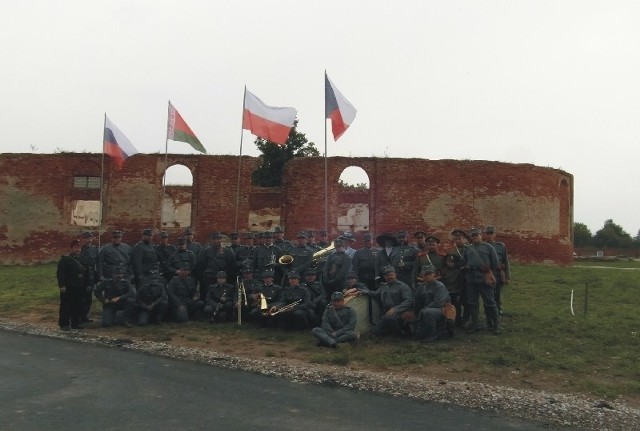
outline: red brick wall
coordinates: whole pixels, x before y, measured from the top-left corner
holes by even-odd
[[[445,239],[452,228],[495,224],[515,261],[571,264],[571,234],[573,203],[573,177],[566,172],[530,165],[477,161],[335,157],[328,160],[329,229],[335,236],[339,204],[351,199],[340,193],[338,180],[345,167],[359,166],[369,174],[370,191],[358,195],[369,205],[371,232],[424,229]],[[299,230],[324,228],[324,160],[320,158],[295,159],[286,166],[282,188],[265,189],[251,186],[251,173],[259,165],[259,159],[243,155],[241,168],[239,202],[238,197],[238,156],[168,155],[168,165],[183,164],[193,173],[192,200],[192,225],[198,241],[205,242],[210,231],[251,230],[250,213],[279,221],[292,239]],[[71,224],[71,202],[78,199],[99,200],[99,191],[73,189],[74,175],[100,176],[102,154],[1,154],[0,162],[0,263],[12,263],[54,260],[66,250],[69,239],[85,229]],[[139,240],[141,230],[147,227],[159,227],[165,158],[163,154],[135,155],[126,161],[122,170],[112,170],[109,159],[105,158],[104,205],[104,232],[117,228],[126,231],[125,242],[132,244]],[[239,203],[236,227],[236,201]],[[101,241],[109,240],[106,232]],[[176,229],[172,238],[182,229]]]

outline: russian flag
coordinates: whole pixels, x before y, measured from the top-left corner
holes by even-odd
[[[103,145],[103,150],[104,154],[109,155],[119,170],[122,166],[125,159],[133,155],[139,153],[122,131],[115,126],[105,114],[104,138]]]
[[[344,97],[331,81],[325,72],[325,117],[331,119],[333,136],[335,141],[343,134],[355,119],[357,111],[353,105]]]
[[[286,142],[291,129],[295,121],[297,110],[291,107],[275,107],[267,105],[245,88],[245,92],[243,118],[243,129],[250,130],[254,135],[283,146]]]

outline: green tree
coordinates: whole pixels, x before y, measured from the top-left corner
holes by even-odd
[[[593,244],[598,247],[621,248],[629,248],[633,247],[633,240],[630,235],[620,226],[614,223],[612,219],[606,220],[603,228],[597,231],[593,238]]]
[[[282,182],[282,175],[285,164],[293,158],[304,157],[319,156],[320,154],[313,142],[308,142],[305,134],[297,131],[297,119],[289,134],[286,144],[281,146],[262,138],[257,138],[254,142],[261,152],[261,165],[254,172],[252,176],[252,183],[259,186],[268,187],[280,186]]]
[[[585,224],[581,223],[574,223],[574,227],[573,231],[574,237],[574,247],[587,247],[592,245],[592,241],[593,237],[591,232]]]

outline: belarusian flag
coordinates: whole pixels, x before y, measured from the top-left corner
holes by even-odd
[[[260,99],[245,88],[245,93],[243,119],[243,129],[250,130],[254,135],[280,145],[284,145],[288,138],[291,129],[295,121],[297,110],[291,107],[275,107],[267,105]]]
[[[188,143],[190,145],[196,150],[206,154],[206,151],[204,147],[173,105],[169,101],[169,113],[168,120],[167,139]]]

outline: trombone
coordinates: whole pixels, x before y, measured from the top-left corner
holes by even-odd
[[[280,308],[275,311],[271,312],[272,311],[268,310],[265,312],[263,310],[263,315],[266,316],[274,316],[281,313],[286,312],[293,311],[294,307],[296,306],[302,302],[302,298],[297,300]]]

